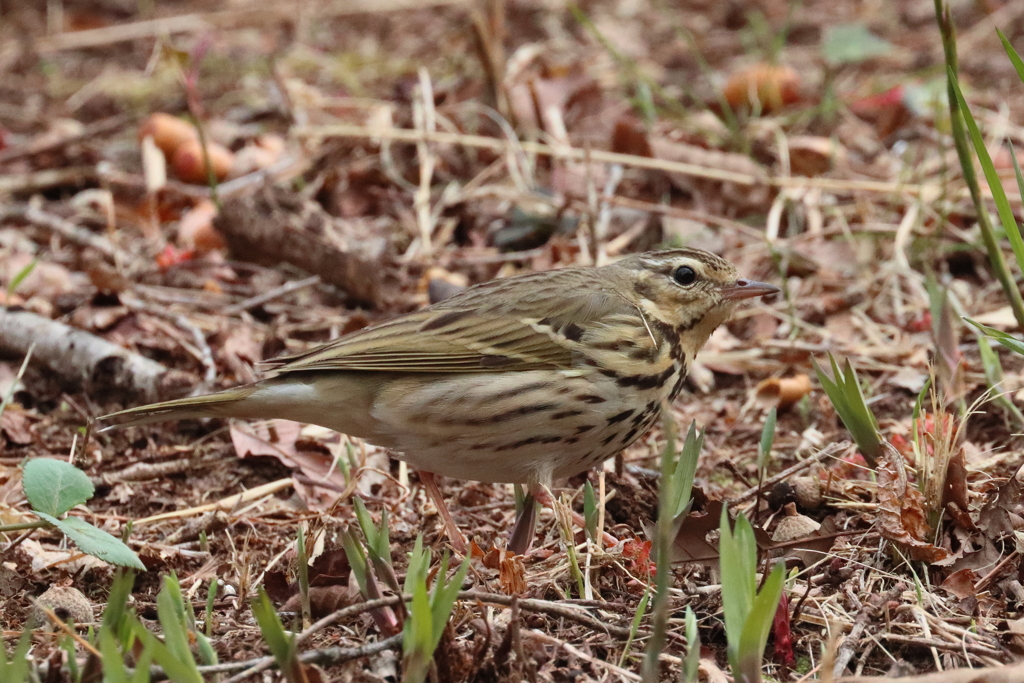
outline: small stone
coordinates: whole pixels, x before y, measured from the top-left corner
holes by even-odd
[[[72,587],[53,586],[37,598],[29,616],[29,625],[34,628],[44,626],[49,630],[53,630],[53,624],[43,610],[43,608],[51,610],[57,617],[66,622],[72,620],[77,624],[85,624],[93,621],[93,612],[91,603],[80,591]]]

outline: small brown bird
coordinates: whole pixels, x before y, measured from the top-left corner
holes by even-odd
[[[363,329],[306,352],[274,361],[271,378],[210,395],[167,401],[101,417],[113,427],[187,418],[281,418],[320,425],[395,451],[416,470],[441,513],[453,545],[464,553],[465,545],[433,479],[434,474],[477,481],[525,484],[536,501],[549,505],[551,480],[575,475],[611,457],[647,432],[659,417],[663,401],[673,401],[682,389],[689,365],[713,331],[729,317],[739,300],[777,293],[776,286],[738,278],[734,265],[716,255],[691,248],[636,254],[604,267],[535,272],[472,286],[429,308]]]

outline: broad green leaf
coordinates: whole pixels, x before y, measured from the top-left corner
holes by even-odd
[[[736,521],[734,529],[730,529],[727,505],[723,507],[720,523],[720,537],[719,548],[722,598],[729,652],[732,653],[738,646],[745,622],[755,595],[756,551],[752,530],[745,516],[741,514]]]
[[[828,28],[822,47],[822,52],[827,62],[833,65],[854,63],[889,54],[893,50],[893,46],[887,41],[871,33],[864,23],[839,24]]]
[[[752,603],[751,608],[744,625],[737,650],[736,667],[732,673],[737,681],[759,681],[763,656],[768,637],[783,589],[785,576],[784,566],[781,562],[776,564],[769,577]]]
[[[37,458],[26,462],[23,472],[23,489],[33,510],[55,516],[62,515],[75,506],[87,502],[94,494],[93,484],[85,473],[67,462],[49,458]]]
[[[77,517],[71,517],[60,519],[34,509],[35,514],[58,528],[84,552],[112,564],[146,571],[146,567],[132,550],[121,541],[104,531]]]

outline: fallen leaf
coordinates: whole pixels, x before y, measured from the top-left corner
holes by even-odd
[[[923,496],[919,490],[910,484],[906,476],[903,456],[890,444],[883,441],[883,448],[876,467],[877,476],[878,524],[881,535],[905,548],[913,559],[934,564],[951,559],[947,551],[928,542],[932,531],[926,520]]]
[[[979,514],[977,525],[991,540],[1007,535],[1024,526],[1024,499],[1022,495],[1024,488],[1019,478],[1024,468],[1023,464],[1008,481],[999,488],[995,496],[988,501]]]
[[[329,507],[349,489],[344,473],[336,467],[334,458],[329,452],[297,447],[301,427],[299,423],[283,420],[270,420],[246,426],[251,432],[233,424],[230,428],[232,442],[239,457],[262,456],[274,457],[286,465],[300,471],[306,478],[301,481],[296,481],[295,490],[309,509],[321,510]]]
[[[36,439],[36,433],[31,421],[28,416],[19,410],[12,404],[7,406],[6,410],[0,416],[0,432],[6,439],[9,444],[22,446],[32,444]]]
[[[973,569],[969,568],[965,568],[954,572],[945,579],[940,586],[942,588],[949,592],[960,600],[976,596],[975,586],[979,577]]]

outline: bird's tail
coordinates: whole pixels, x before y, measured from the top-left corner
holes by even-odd
[[[257,390],[257,385],[247,385],[212,394],[173,400],[137,407],[109,414],[98,418],[102,431],[131,426],[138,426],[156,422],[195,418],[220,417],[247,417],[248,410],[244,406],[245,400]]]

